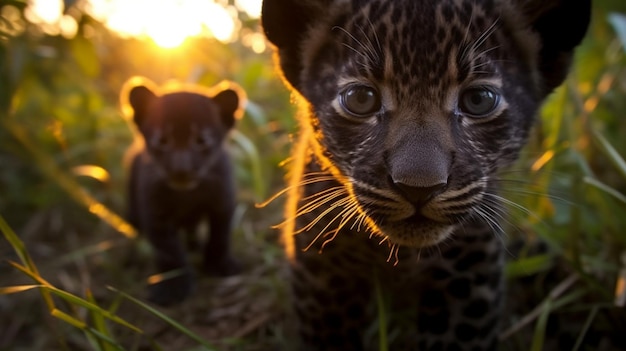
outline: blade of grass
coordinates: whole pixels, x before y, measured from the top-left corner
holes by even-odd
[[[582,290],[575,290],[557,300],[552,296],[548,296],[540,306],[541,312],[537,321],[530,350],[533,351],[541,351],[545,342],[545,335],[549,316],[553,311],[557,310],[566,305],[571,303],[586,294],[586,291]]]
[[[604,192],[611,196],[626,206],[626,196],[622,194],[618,191],[596,179],[590,177],[586,177],[582,180],[587,184]]]
[[[389,351],[388,346],[387,333],[388,335],[387,321],[384,301],[379,279],[376,273],[374,281],[375,283],[376,305],[377,303],[379,334],[379,351]]]
[[[31,290],[35,288],[41,287],[41,285],[20,285],[18,286],[0,287],[0,295],[7,295],[21,292]]]
[[[49,313],[53,316],[79,329],[84,329],[88,326],[83,321],[79,320],[68,314],[56,308],[55,308]]]
[[[8,263],[28,276],[32,279],[41,284],[42,286],[43,287],[47,287],[52,285],[48,282],[36,272],[34,272],[27,267],[28,266],[20,265],[19,263],[11,261],[8,261]]]
[[[213,346],[211,345],[205,340],[201,337],[178,322],[150,306],[146,303],[135,298],[128,294],[113,287],[108,286],[108,288],[124,297],[126,299],[134,303],[163,321],[167,323],[179,331],[186,335],[206,348],[210,351],[218,350]]]
[[[590,312],[588,317],[585,322],[581,330],[574,346],[571,351],[577,351],[580,347],[581,346],[585,336],[591,325],[597,314],[599,310],[599,306],[594,306]]]
[[[103,350],[112,350],[125,351],[125,348],[118,343],[113,339],[106,334],[104,334],[97,330],[89,327],[85,329],[85,332],[90,334],[104,343],[99,345],[105,345],[105,348],[100,348]]]
[[[24,265],[25,270],[33,273],[28,275],[42,285],[49,285],[39,274],[37,268],[29,254],[24,244],[17,235],[0,214],[0,230],[14,250]],[[55,309],[53,298],[44,290],[40,290],[43,298],[49,310]]]
[[[99,313],[104,317],[112,321],[128,328],[132,330],[137,333],[144,333],[141,329],[133,325],[121,318],[114,314],[113,314],[97,305],[92,303],[72,294],[60,289],[51,286],[43,287],[49,290],[50,292],[59,297],[76,306],[84,307],[90,311],[94,312]]]
[[[100,311],[92,310],[91,314],[93,325],[94,332],[100,333],[103,336],[107,336],[111,334],[107,327],[104,315]],[[100,339],[100,348],[105,351],[109,351],[113,350],[113,346],[107,340]],[[96,305],[96,301],[90,289],[86,290],[86,300],[92,304]],[[113,340],[111,337],[107,339]]]
[[[548,319],[552,309],[552,299],[547,299],[541,306],[541,312],[537,321],[533,335],[531,344],[530,351],[542,351],[545,340],[545,335]]]
[[[143,333],[143,331],[137,327],[127,322],[121,318],[100,307],[66,291],[56,288],[41,277],[28,270],[29,269],[14,262],[8,262],[22,272],[41,284],[41,289],[49,294],[53,294],[61,298],[75,306],[83,307],[91,311],[96,311],[100,313],[105,317],[138,333]],[[56,309],[53,304],[49,311],[57,310]]]
[[[603,135],[597,132],[598,131],[590,127],[591,131],[591,136],[598,146],[600,150],[609,160],[624,179],[626,179],[626,162],[620,155],[617,151],[606,139]]]
[[[504,340],[508,338],[526,326],[539,317],[543,310],[543,304],[539,304],[530,312],[524,316],[521,320],[511,327],[500,334],[500,340]],[[545,301],[549,299],[552,300],[565,293],[571,286],[578,281],[579,277],[577,274],[573,274],[565,279],[550,291]]]
[[[32,272],[37,272],[37,268],[30,257],[23,242],[19,238],[17,235],[11,228],[0,214],[0,230],[3,234],[18,256],[23,264],[29,268]]]
[[[69,324],[78,329],[81,329],[85,333],[87,338],[92,344],[92,345],[100,350],[117,350],[124,351],[124,348],[113,339],[105,333],[90,327],[84,322],[58,309],[54,309],[51,313],[51,315]],[[102,341],[103,343],[97,342]]]

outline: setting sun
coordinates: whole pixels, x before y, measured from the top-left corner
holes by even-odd
[[[188,37],[204,35],[211,35],[221,41],[227,41],[232,37],[235,26],[233,18],[224,7],[212,2],[204,0],[168,0],[159,1],[157,6],[153,0],[136,0],[132,1],[124,0],[111,1],[99,0],[91,0],[93,10],[95,11],[106,6],[113,6],[114,10],[105,15],[103,20],[109,28],[124,35],[137,36],[144,35],[150,38],[158,45],[167,48],[175,47],[179,45]]]
[[[200,36],[213,37],[222,42],[228,42],[236,38],[239,26],[236,9],[225,1],[217,0],[161,0],[157,2],[150,0],[87,0],[85,4],[85,11],[112,30],[124,36],[139,37],[147,37],[163,48],[172,48],[181,45],[186,38]],[[61,22],[62,0],[31,0],[32,12],[46,23]],[[236,7],[253,17],[259,16],[261,0],[239,0],[235,1]]]

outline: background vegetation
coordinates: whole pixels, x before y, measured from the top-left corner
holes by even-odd
[[[17,0],[0,0],[0,232],[0,350],[266,350],[285,345],[289,336],[283,259],[277,232],[269,227],[281,222],[281,198],[260,209],[254,206],[283,188],[284,167],[295,126],[289,95],[275,72],[269,51],[259,54],[250,49],[250,39],[258,30],[258,21],[240,12],[240,40],[227,44],[204,38],[189,39],[180,47],[166,51],[143,39],[118,37],[70,2],[65,11],[79,23],[76,36],[51,35],[24,17],[25,2]],[[626,349],[621,332],[626,330],[626,183],[626,122],[626,6],[623,0],[595,0],[592,28],[580,50],[570,79],[550,99],[543,110],[533,138],[520,162],[504,175],[505,195],[513,201],[507,222],[512,244],[507,270],[511,304],[503,334],[506,350]],[[240,202],[236,220],[235,249],[245,266],[245,274],[225,279],[201,279],[195,296],[176,308],[154,309],[141,303],[150,269],[150,248],[124,224],[124,152],[133,140],[132,130],[120,110],[118,93],[125,80],[134,75],[143,75],[161,84],[171,79],[211,86],[225,78],[239,83],[248,93],[249,105],[229,145],[235,159]]]

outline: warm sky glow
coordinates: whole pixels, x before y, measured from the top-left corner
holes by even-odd
[[[105,24],[112,30],[124,36],[140,37],[145,36],[150,38],[158,45],[165,48],[175,47],[183,43],[186,38],[196,36],[211,36],[223,42],[227,42],[237,37],[238,23],[235,9],[227,5],[227,1],[220,0],[86,0],[86,12]],[[62,0],[30,0],[32,7],[28,10],[33,22],[49,25],[67,26],[67,18],[62,13]],[[253,17],[259,17],[262,0],[236,0],[237,7]]]

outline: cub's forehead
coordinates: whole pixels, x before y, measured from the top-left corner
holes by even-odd
[[[334,5],[350,11],[360,16],[364,16],[372,22],[386,23],[395,26],[417,22],[427,26],[439,25],[450,26],[457,24],[466,24],[468,19],[474,19],[495,15],[499,9],[507,1],[479,0],[396,0],[392,1],[386,0],[356,0],[350,6],[342,5],[342,1],[335,1]],[[359,18],[354,15],[347,18]]]
[[[472,68],[480,67],[480,74],[496,73],[497,68],[489,63],[498,62],[502,53],[509,45],[501,39],[508,36],[504,31],[510,29],[505,25],[509,6],[505,1],[482,0],[354,0],[333,2],[337,15],[333,17],[330,12],[328,22],[321,22],[313,26],[308,36],[312,45],[304,48],[305,71],[313,73],[327,72],[335,76],[364,76],[378,82],[391,82],[395,85],[406,86],[429,86],[436,90],[436,86],[454,84],[467,78]]]
[[[149,107],[151,114],[165,119],[172,118],[170,119],[201,120],[208,119],[211,114],[217,113],[215,103],[208,97],[200,94],[185,92],[177,92],[164,95],[154,100]]]

